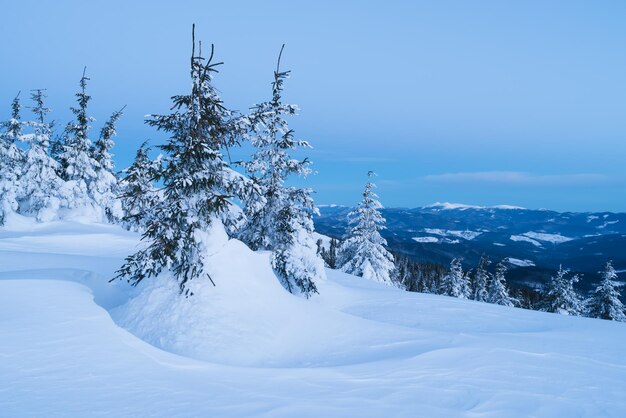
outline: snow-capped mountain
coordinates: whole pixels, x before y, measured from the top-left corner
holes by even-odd
[[[448,203],[437,203],[424,207],[411,209],[401,208],[386,208],[381,211],[387,222],[387,229],[382,232],[392,250],[411,256],[419,260],[448,264],[453,257],[463,256],[466,267],[474,267],[482,254],[486,254],[493,260],[509,259],[512,279],[520,281],[542,281],[561,265],[584,274],[583,285],[596,280],[596,274],[607,260],[612,259],[618,270],[626,270],[626,214],[608,212],[590,213],[558,212],[547,210],[534,210],[505,205],[486,207]],[[333,205],[320,206],[320,216],[315,218],[316,228],[320,233],[339,238],[346,232],[346,216],[351,208]]]

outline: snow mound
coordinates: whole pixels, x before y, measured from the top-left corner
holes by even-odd
[[[292,295],[283,288],[271,268],[268,252],[255,253],[237,239],[228,239],[222,227],[213,229],[208,245],[210,275],[215,285],[209,279],[197,280],[189,285],[194,296],[181,297],[177,282],[167,274],[140,284],[139,294],[124,305],[115,309],[111,314],[117,323],[142,339],[165,350],[185,356],[224,364],[275,367],[280,366],[345,364],[369,360],[372,349],[367,342],[371,339],[371,331],[390,339],[390,330],[349,315],[319,307],[315,301]],[[373,358],[380,358],[382,350],[372,350],[378,354]],[[401,336],[404,332],[396,330],[394,334]],[[346,346],[353,347],[348,354],[345,350]]]

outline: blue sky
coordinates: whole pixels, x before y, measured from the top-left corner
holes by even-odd
[[[318,174],[305,182],[316,190],[317,203],[354,204],[359,198],[368,169],[378,172],[378,192],[384,205],[414,207],[442,200],[482,205],[505,204],[561,210],[626,210],[626,1],[577,1],[415,1],[215,2],[122,2],[114,1],[4,2],[0,28],[2,64],[0,90],[0,116],[6,117],[11,99],[18,90],[47,87],[54,118],[65,125],[83,66],[87,66],[93,100],[92,113],[100,123],[113,111],[127,104],[115,150],[118,169],[129,164],[137,146],[147,138],[158,144],[164,138],[142,123],[144,114],[168,112],[170,95],[187,92],[191,22],[197,24],[197,37],[216,46],[216,57],[225,63],[215,81],[229,107],[242,110],[269,97],[272,73],[281,43],[287,43],[282,66],[293,71],[286,87],[285,100],[300,105],[302,114],[290,122],[299,137],[309,140],[315,148],[310,154]]]

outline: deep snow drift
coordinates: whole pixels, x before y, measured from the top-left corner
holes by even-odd
[[[148,280],[136,290],[121,282],[108,283],[124,257],[138,246],[138,236],[114,226],[59,222],[41,226],[18,217],[0,232],[0,417],[100,416],[123,417],[266,416],[295,417],[345,416],[468,417],[505,417],[626,416],[626,324],[521,310],[439,296],[410,293],[329,270],[327,282],[319,283],[320,294],[309,301],[286,293],[271,273],[267,254],[255,254],[239,242],[216,234],[210,251],[215,262],[211,274],[217,285],[195,283],[195,296],[188,299],[178,297],[176,284],[168,285],[167,279]]]

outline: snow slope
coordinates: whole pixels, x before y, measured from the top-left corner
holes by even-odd
[[[174,290],[148,283],[135,290],[122,283],[106,283],[125,256],[139,243],[136,235],[111,226],[61,222],[43,226],[24,223],[0,232],[0,417],[205,417],[296,417],[570,417],[626,417],[626,359],[623,348],[626,342],[626,324],[521,310],[432,295],[408,293],[329,270],[327,281],[319,284],[320,294],[309,301],[289,295],[273,279],[265,254],[253,254],[238,241],[224,241],[214,248],[216,287],[201,288],[191,300],[173,300]],[[160,328],[141,318],[130,320],[146,306],[163,315],[172,303],[193,319],[155,317]],[[150,344],[116,324],[114,317]],[[180,329],[185,324],[200,327],[194,331]],[[186,302],[201,311],[184,308]],[[193,322],[206,317],[207,324]],[[212,303],[200,307],[200,300]]]

